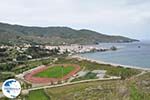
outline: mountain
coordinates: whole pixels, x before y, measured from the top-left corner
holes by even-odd
[[[13,25],[4,23],[0,23],[0,43],[11,44],[20,44],[24,43],[39,44],[48,44],[52,45],[67,44],[92,44],[102,42],[132,42],[137,41],[139,40],[131,39],[126,37],[118,36],[111,36],[103,34],[93,31],[84,29],[78,30],[73,29],[68,27],[32,27],[17,25]]]

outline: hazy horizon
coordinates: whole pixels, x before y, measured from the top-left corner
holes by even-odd
[[[100,33],[111,35],[119,35],[137,39],[142,40],[150,40],[150,28],[149,30],[150,22],[150,1],[148,0],[133,0],[135,1],[127,0],[91,0],[82,1],[80,0],[12,0],[14,1],[7,0],[3,0],[0,4],[0,22],[12,24],[16,24],[26,26],[38,26],[42,27],[61,26],[70,27],[76,29],[88,29],[99,32]]]

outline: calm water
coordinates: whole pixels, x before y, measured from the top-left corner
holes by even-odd
[[[103,43],[97,46],[108,47],[115,46],[119,48],[119,50],[115,51],[100,52],[92,53],[81,54],[81,56],[96,60],[100,60],[106,62],[114,63],[119,64],[133,66],[142,67],[146,68],[150,68],[150,42],[147,41],[147,42],[130,43]],[[139,47],[140,45],[140,49]]]

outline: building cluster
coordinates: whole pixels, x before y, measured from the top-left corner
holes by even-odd
[[[71,55],[73,54],[82,53],[94,52],[99,51],[106,51],[110,49],[107,48],[97,47],[93,45],[83,45],[74,44],[70,45],[63,45],[57,46],[43,45],[34,45],[35,46],[33,47],[38,47],[44,49],[52,50],[53,49],[58,49],[59,50],[59,54],[63,54],[67,52],[68,53]],[[3,46],[5,45],[0,46],[0,48],[15,49],[21,53],[28,49],[28,48],[33,46],[33,45],[27,44],[23,44],[25,45],[15,46]]]
[[[11,49],[15,49],[20,52],[22,52],[29,48],[30,47],[32,46],[29,44],[24,44],[22,45],[16,46],[18,45],[13,46],[3,45],[0,46],[0,48],[7,48],[8,50]]]

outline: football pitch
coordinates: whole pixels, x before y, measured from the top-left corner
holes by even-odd
[[[33,76],[39,77],[46,78],[61,78],[66,75],[68,74],[76,68],[72,66],[55,66],[48,68],[48,69],[38,73]]]

